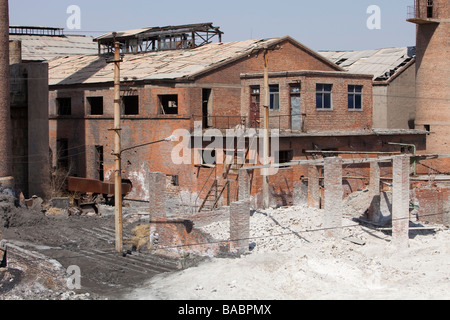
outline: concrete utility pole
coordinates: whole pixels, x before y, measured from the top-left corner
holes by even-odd
[[[0,0],[0,183],[5,187],[5,182],[12,183],[11,146],[11,129],[10,106],[10,78],[9,55],[9,11],[8,0]]]
[[[121,126],[120,121],[121,117],[120,102],[121,102],[120,95],[120,64],[121,60],[120,53],[120,46],[119,42],[115,42],[114,61],[114,122],[115,144],[115,149],[114,153],[115,157],[115,247],[117,252],[123,252],[122,212],[122,187],[121,164]]]
[[[264,102],[263,106],[264,116],[264,135],[263,161],[263,165],[267,166],[269,163],[269,108],[270,104],[269,83],[268,57],[268,50],[266,47],[264,50]],[[269,174],[268,176],[269,169],[265,167],[262,171],[263,181],[263,208],[268,208],[270,204],[269,197]]]

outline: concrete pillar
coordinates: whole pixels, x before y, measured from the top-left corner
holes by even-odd
[[[370,162],[370,175],[369,186],[370,200],[371,202],[368,211],[368,220],[375,222],[379,222],[380,218],[380,162]]]
[[[150,197],[149,201],[150,211],[150,215],[151,219],[164,219],[167,217],[166,210],[166,174],[157,172],[150,172],[149,175],[149,191]]]
[[[342,238],[342,229],[341,231],[342,223],[343,201],[342,172],[342,158],[336,157],[332,157],[328,158],[325,158],[324,179],[324,187],[325,191],[324,196],[324,207],[325,211],[324,220],[324,228],[331,228],[325,231],[325,235],[329,237],[334,237],[338,239]]]
[[[293,191],[293,204],[296,206],[308,204],[308,184],[307,180],[300,180],[294,182]]]
[[[313,165],[314,166],[309,166],[308,171],[308,205],[311,207],[315,208],[319,208],[320,206],[320,195],[319,176],[319,172],[318,167]]]
[[[410,189],[410,157],[406,155],[404,156],[395,156],[393,162],[393,185],[392,208],[392,242],[396,247],[400,249],[408,247],[409,243],[409,211]]]
[[[242,254],[249,250],[250,224],[250,201],[248,200],[231,203],[230,208],[230,252]]]
[[[0,178],[7,177],[12,175],[11,154],[11,140],[10,95],[9,44],[9,17],[8,0],[0,0],[0,80],[1,78],[0,85]]]
[[[248,170],[241,169],[239,172],[238,182],[239,186],[238,185],[239,190],[238,199],[241,200],[249,200],[251,195],[250,175],[249,174]]]

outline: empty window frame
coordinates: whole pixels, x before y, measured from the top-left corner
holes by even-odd
[[[279,110],[280,106],[279,101],[280,96],[279,93],[279,85],[277,84],[273,84],[275,85],[269,85],[269,96],[270,100],[269,109],[272,110]]]
[[[427,18],[433,18],[433,4],[434,6],[433,0],[428,0],[427,3]]]
[[[160,107],[160,113],[163,114],[175,115],[178,114],[178,95],[160,95],[158,96]]]
[[[66,116],[71,115],[71,98],[58,98],[56,99],[57,109],[57,114],[61,116]]]
[[[126,115],[139,115],[139,96],[125,96],[122,98],[123,110],[123,114]]]
[[[316,109],[321,110],[331,110],[332,108],[332,89],[333,85],[331,84],[316,84]]]
[[[89,114],[92,115],[103,115],[103,97],[88,97],[87,100],[89,108]]]
[[[363,87],[360,85],[348,85],[348,109],[351,110],[362,110],[362,91]]]

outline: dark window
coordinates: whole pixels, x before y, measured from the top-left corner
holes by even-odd
[[[201,157],[202,164],[211,165],[216,165],[217,161],[216,154],[216,150],[212,149],[202,149],[204,150],[200,150],[201,155],[202,159]]]
[[[425,131],[430,132],[431,130],[431,126],[429,125],[424,125],[424,130],[427,130]]]
[[[270,85],[269,88],[270,106],[269,104],[271,110],[279,110],[279,85]]]
[[[88,97],[87,99],[89,106],[91,115],[103,115],[103,97]]]
[[[290,162],[293,158],[293,150],[285,150],[283,151],[279,151],[279,163],[281,164]]]
[[[358,85],[349,85],[348,88],[348,109],[351,110],[361,110],[362,108],[362,86]]]
[[[316,108],[319,109],[331,109],[332,107],[332,84],[316,84]]]
[[[122,100],[123,104],[123,111],[124,115],[138,115],[139,113],[139,96],[124,96]]]
[[[170,177],[170,182],[172,186],[179,186],[179,176],[177,175],[168,175],[169,179]]]
[[[58,98],[56,99],[57,103],[57,114],[62,116],[71,115],[71,98]]]
[[[160,106],[160,110],[161,114],[178,114],[178,95],[160,95],[159,98]]]

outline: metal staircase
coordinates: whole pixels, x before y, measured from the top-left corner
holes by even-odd
[[[240,149],[235,148],[232,160],[225,164],[224,171],[221,180],[217,179],[217,175],[214,175],[214,179],[209,190],[202,203],[200,207],[198,212],[207,211],[211,211],[215,210],[218,206],[221,198],[227,189],[228,195],[228,202],[230,198],[229,193],[229,188],[231,183],[238,180],[239,174],[239,169],[243,167],[248,155],[250,148],[246,146],[245,141],[245,137],[240,138],[244,140],[244,149]],[[243,153],[243,163],[239,163],[239,153]],[[211,177],[216,168],[213,168],[210,177]],[[240,146],[239,142],[236,146]]]

